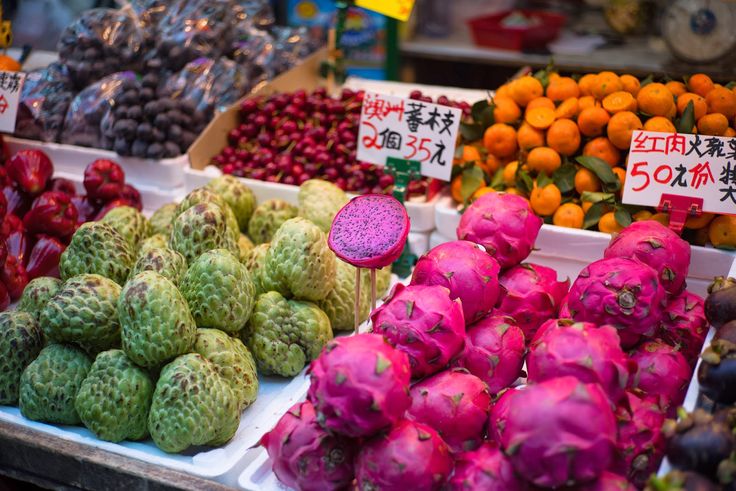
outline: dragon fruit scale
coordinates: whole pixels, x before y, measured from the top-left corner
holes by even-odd
[[[682,403],[692,374],[692,370],[688,362],[682,354],[674,348],[659,340],[645,341],[630,353],[631,359],[637,363],[638,369],[632,387],[638,389],[648,395],[660,398],[660,403],[664,409],[669,409],[669,414],[673,414],[674,410]]]
[[[463,352],[452,362],[458,366],[463,367],[486,383],[491,394],[496,394],[508,387],[518,379],[521,373],[526,351],[524,334],[513,319],[505,316],[491,315],[468,327]]]
[[[362,448],[356,459],[356,476],[359,489],[363,491],[406,491],[412,489],[429,491],[442,489],[453,468],[453,461],[449,448],[435,430],[428,426],[408,420],[401,420],[388,433],[379,435],[366,443]]]
[[[482,196],[470,205],[462,215],[457,231],[457,237],[461,240],[468,240],[482,245],[490,255],[496,259],[503,270],[520,263],[529,256],[543,222],[533,211],[529,203],[525,198],[511,194],[501,193],[489,193]]]
[[[475,244],[471,242],[459,240],[442,244],[432,249],[418,260],[412,276],[411,284],[432,285],[444,286],[450,290],[450,296],[453,300],[457,298],[461,300],[466,325],[471,324],[491,312],[496,304],[499,294],[498,274],[500,269],[498,263]]]
[[[495,491],[525,491],[529,488],[523,480],[516,476],[514,469],[509,460],[497,446],[491,443],[485,443],[476,450],[462,453],[456,456],[455,463],[455,470],[446,487],[448,491],[468,491],[472,490]]]
[[[656,271],[650,267],[633,259],[616,258],[598,260],[590,264],[582,270],[570,289],[568,300],[569,311],[573,319],[601,325],[611,325],[618,329],[622,347],[629,348],[636,344],[641,336],[650,336],[654,334],[662,317],[666,300],[666,293],[658,280]]]
[[[262,437],[260,444],[265,447],[272,462],[273,470],[280,481],[287,486],[304,491],[340,490],[346,488],[354,478],[353,462],[356,451],[355,442],[342,436],[330,434],[319,425],[314,408],[310,402],[306,401],[296,404],[285,413],[273,429]]]
[[[523,389],[517,388],[509,388],[502,392],[495,401],[489,413],[488,435],[488,439],[498,444],[500,444],[505,428],[512,399]]]
[[[518,473],[537,486],[552,488],[592,481],[608,468],[614,456],[617,436],[616,420],[607,396],[598,384],[586,384],[573,377],[565,376],[530,385],[512,397],[501,441],[502,446]]]
[[[389,343],[408,354],[413,378],[420,378],[440,371],[462,350],[465,336],[465,325],[460,300],[451,300],[448,289],[440,286],[411,285],[407,287],[401,284],[397,284],[385,302],[371,314],[373,332],[383,335]]]
[[[477,448],[483,440],[491,404],[491,397],[485,383],[477,377],[462,369],[454,369],[441,372],[416,383],[411,389],[412,404],[407,413],[407,418],[427,425],[435,429],[453,452],[469,451]]]
[[[371,334],[361,334],[353,336],[336,338],[328,343],[321,354],[310,366],[311,381],[308,396],[315,408],[318,420],[329,431],[352,437],[369,436],[397,422],[410,405],[409,387],[411,372],[407,355],[389,345],[382,336]]]
[[[622,257],[627,258],[635,258],[656,270],[661,283],[669,294],[677,294],[683,289],[688,273],[691,252],[690,245],[669,228],[654,220],[646,220],[633,223],[621,231],[611,242],[604,252],[604,258]]]
[[[553,378],[568,375],[573,376],[585,383],[599,383],[614,405],[623,397],[630,379],[636,371],[636,364],[629,359],[620,347],[620,342],[616,329],[610,326],[598,326],[592,323],[553,319],[546,322],[539,330],[537,335],[531,343],[527,361],[528,381],[539,382]]]
[[[693,367],[701,351],[709,329],[704,310],[704,299],[685,290],[676,296],[670,298],[665,309],[659,332],[659,337],[668,344],[679,349]]]
[[[548,319],[556,317],[561,303],[568,291],[570,284],[569,279],[562,281],[557,281],[557,272],[548,267],[530,263],[525,263],[511,268],[503,272],[499,279],[502,289],[496,312],[513,318],[522,329],[527,340],[531,340],[539,326]]]
[[[574,487],[574,491],[635,491],[638,489],[623,476],[606,471],[601,474],[595,481]]]

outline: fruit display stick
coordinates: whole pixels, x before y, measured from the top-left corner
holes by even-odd
[[[354,328],[357,333],[360,322],[360,313],[361,281],[361,268],[356,267],[355,289],[354,310]]]
[[[371,270],[371,311],[375,310],[376,308],[376,269],[374,268],[372,269]]]

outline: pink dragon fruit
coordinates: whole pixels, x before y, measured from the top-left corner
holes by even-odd
[[[569,310],[569,291],[568,294],[561,300],[558,315],[558,319],[568,319],[572,318],[571,314]]]
[[[491,403],[491,397],[484,382],[461,368],[441,372],[423,380],[411,388],[412,404],[407,413],[408,418],[427,425],[435,429],[454,452],[473,450],[479,446],[483,439]]]
[[[403,250],[409,232],[410,222],[404,205],[389,195],[367,194],[352,199],[334,217],[328,238],[328,245],[339,258],[354,266],[364,268],[381,268],[389,265],[397,259]]]
[[[617,457],[613,466],[615,471],[625,476],[639,487],[643,487],[650,475],[658,469],[665,450],[665,439],[661,430],[666,417],[660,406],[657,398],[638,394],[628,391],[622,404],[616,409],[619,437],[617,447]]]
[[[659,332],[659,337],[668,344],[679,349],[693,367],[701,351],[708,332],[708,323],[704,311],[704,299],[685,290],[678,295],[670,298],[665,310]]]
[[[615,328],[608,326],[599,327],[591,323],[568,320],[549,320],[540,329],[531,344],[527,360],[528,381],[533,382],[541,382],[552,378],[569,375],[575,377],[585,383],[599,383],[610,399],[615,404],[623,397],[630,378],[636,371],[636,364],[630,361],[620,346],[620,341]]]
[[[640,390],[648,395],[660,398],[660,405],[665,409],[675,410],[683,401],[692,374],[692,370],[688,362],[682,354],[674,348],[659,340],[645,342],[638,346],[630,355],[631,359],[637,363],[638,369],[632,387]]]
[[[403,419],[393,427],[387,434],[379,435],[365,444],[356,459],[356,476],[359,490],[404,491],[411,489],[438,490],[443,487],[453,468],[453,461],[449,448],[435,430],[423,424]]]
[[[569,288],[570,284],[569,279],[561,282],[557,280],[557,272],[551,268],[530,263],[526,263],[511,268],[503,272],[500,278],[502,292],[496,312],[514,318],[523,331],[527,340],[531,340],[539,326],[548,319],[556,317],[559,307]]]
[[[638,489],[624,477],[607,471],[604,471],[595,481],[574,487],[574,491],[635,491]]]
[[[464,368],[486,383],[491,394],[496,394],[510,385],[520,377],[526,351],[524,334],[511,317],[492,315],[468,327],[464,350],[453,363]]]
[[[331,434],[324,430],[318,423],[313,405],[308,401],[295,404],[285,413],[273,429],[262,437],[260,443],[267,451],[272,463],[274,473],[283,484],[303,491],[338,490],[346,488],[353,481],[354,475],[353,461],[356,451],[355,442],[344,437]]]
[[[454,241],[439,245],[420,258],[415,267],[411,281],[411,285],[440,285],[449,289],[451,298],[461,300],[466,325],[471,324],[488,314],[495,307],[499,294],[498,274],[500,269],[498,263],[470,241]]]
[[[515,475],[514,469],[509,460],[495,444],[485,443],[475,451],[464,452],[456,456],[455,463],[455,470],[446,487],[447,491],[463,491],[472,490],[495,491],[524,491],[529,488],[524,481]]]
[[[489,193],[482,196],[470,205],[462,215],[457,231],[457,237],[461,240],[468,240],[484,246],[488,253],[496,259],[503,270],[520,263],[529,256],[543,222],[533,211],[529,203],[525,198],[511,194]]]
[[[353,437],[369,436],[397,422],[411,403],[409,388],[411,372],[408,358],[406,354],[390,346],[381,336],[373,334],[361,334],[354,336],[336,338],[329,342],[321,354],[310,366],[311,380],[308,397],[316,409],[318,420],[327,430]]]
[[[657,271],[659,279],[666,291],[670,294],[677,294],[683,289],[688,273],[691,252],[689,244],[669,228],[654,220],[646,220],[632,223],[615,236],[604,252],[604,258],[611,258],[617,257],[626,258],[634,258],[648,265]]]
[[[535,485],[552,488],[595,480],[610,464],[614,455],[617,436],[616,421],[607,396],[598,384],[586,384],[573,377],[565,376],[530,385],[512,397],[501,442],[517,472]]]
[[[371,320],[374,332],[384,335],[389,343],[408,354],[413,378],[419,378],[435,373],[443,369],[463,348],[465,333],[465,324],[462,312],[462,307],[459,300],[450,300],[449,289],[439,286],[414,285],[407,287],[398,283],[384,303],[372,313]]]
[[[645,264],[631,259],[612,258],[600,260],[590,264],[582,270],[570,289],[568,304],[573,319],[601,325],[611,325],[619,330],[622,346],[626,348],[634,346],[641,336],[650,336],[654,334],[663,314],[667,294],[657,279],[657,272]]]
[[[501,393],[493,405],[489,414],[488,439],[496,443],[500,444],[505,429],[512,398],[523,389],[515,388],[509,388]]]

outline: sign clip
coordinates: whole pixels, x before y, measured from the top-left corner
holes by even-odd
[[[703,199],[693,197],[670,194],[662,194],[659,205],[657,207],[657,211],[665,213],[669,213],[669,227],[678,234],[682,233],[686,220],[690,217],[694,218],[703,214]]]

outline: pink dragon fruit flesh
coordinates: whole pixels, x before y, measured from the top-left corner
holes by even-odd
[[[532,384],[512,397],[501,441],[502,446],[518,473],[537,486],[554,488],[565,485],[572,485],[594,480],[609,466],[614,456],[617,434],[616,421],[607,396],[598,384],[586,384],[573,377],[566,376],[552,379],[536,384]]]
[[[527,340],[530,341],[541,324],[547,320],[556,317],[561,303],[569,288],[570,284],[569,279],[562,281],[557,281],[557,272],[551,268],[530,263],[525,263],[511,268],[503,272],[500,278],[502,290],[496,313],[512,317],[522,329]]]
[[[338,257],[354,266],[364,268],[380,268],[390,265],[400,256],[406,242],[410,226],[410,222],[404,205],[390,195],[366,194],[352,199],[335,215],[328,237],[328,245]]]
[[[569,375],[575,377],[585,383],[599,383],[610,399],[615,404],[623,397],[630,378],[636,373],[636,364],[629,359],[620,347],[620,342],[616,329],[610,326],[597,326],[591,323],[568,320],[549,320],[543,325],[530,345],[530,349],[527,359],[528,381],[533,382],[541,382],[552,378]]]
[[[411,367],[411,373],[414,378],[420,378],[438,372],[447,366],[450,360],[462,350],[465,336],[465,324],[460,301],[451,299],[447,288],[439,286],[412,285],[407,287],[401,284],[397,284],[385,302],[371,314],[373,332],[384,335],[389,343],[408,354]]]
[[[661,430],[666,417],[665,413],[659,405],[658,399],[629,391],[622,402],[617,408],[616,413],[618,424],[619,437],[617,447],[617,456],[613,467],[616,472],[627,477],[633,483],[642,489],[652,473],[656,473],[665,451],[665,439]]]
[[[662,317],[666,300],[666,293],[657,279],[657,272],[650,267],[633,259],[611,258],[593,262],[582,270],[570,289],[568,304],[573,319],[601,325],[611,325],[618,329],[623,348],[633,347],[640,337],[653,335]]]
[[[500,444],[505,428],[512,399],[523,389],[517,388],[509,388],[502,392],[498,397],[493,405],[489,414],[488,435],[488,439],[496,443]]]
[[[427,425],[435,429],[453,452],[473,450],[479,446],[483,440],[491,404],[491,398],[486,385],[482,380],[463,369],[453,369],[438,373],[415,384],[411,389],[412,404],[407,413],[407,418]]]
[[[482,245],[490,255],[496,259],[503,270],[520,263],[529,256],[543,222],[533,211],[529,203],[525,198],[511,194],[497,193],[489,193],[482,196],[470,205],[462,215],[457,231],[457,237],[461,240],[468,240]]]
[[[453,461],[449,448],[435,430],[426,425],[408,420],[401,420],[389,432],[375,437],[363,446],[356,460],[356,476],[359,489],[366,491],[406,491],[412,489],[432,491],[442,489],[453,468]]]
[[[310,366],[311,380],[308,397],[314,405],[319,422],[329,431],[352,437],[369,436],[397,422],[410,405],[409,387],[411,372],[408,358],[405,353],[390,346],[381,336],[373,334],[360,334],[353,336],[336,338],[329,342],[321,354]]]
[[[572,491],[635,491],[638,489],[624,477],[620,475],[605,471],[593,482],[577,486]]]
[[[611,258],[616,257],[637,259],[653,268],[658,274],[659,279],[666,291],[670,294],[678,294],[683,288],[688,274],[691,252],[690,245],[669,228],[654,220],[646,220],[632,223],[615,236],[604,252],[604,258]]]
[[[668,344],[679,349],[693,367],[701,351],[708,332],[708,323],[704,310],[704,299],[685,290],[678,295],[670,298],[665,310],[659,332],[659,337]]]
[[[306,401],[296,404],[285,413],[273,429],[262,437],[260,444],[265,447],[272,462],[273,470],[280,481],[287,486],[304,491],[338,490],[346,488],[354,479],[354,458],[356,451],[355,442],[345,437],[330,434],[318,424],[314,408],[310,402]]]
[[[459,240],[442,244],[432,249],[418,260],[412,275],[411,285],[440,285],[449,289],[451,298],[461,300],[466,325],[475,322],[491,312],[496,304],[499,294],[498,274],[500,269],[498,263],[476,245],[471,242]]]
[[[497,446],[491,443],[485,443],[476,450],[462,453],[456,456],[454,473],[448,482],[446,489],[450,491],[467,491],[472,490],[495,491],[525,491],[529,488],[523,480],[516,476],[514,469],[509,460]]]
[[[464,348],[453,364],[464,368],[487,384],[491,394],[496,394],[513,384],[520,377],[526,351],[524,334],[513,319],[505,316],[491,315],[468,327]]]
[[[674,348],[659,340],[646,341],[634,349],[630,355],[631,359],[637,363],[638,369],[632,387],[640,390],[648,395],[660,398],[660,403],[664,409],[668,409],[670,415],[682,403],[692,374],[692,370],[688,362],[682,354]]]

